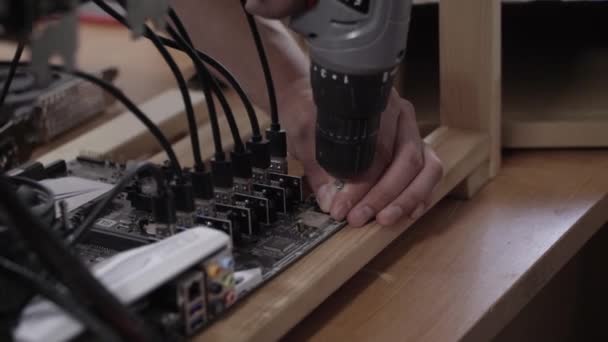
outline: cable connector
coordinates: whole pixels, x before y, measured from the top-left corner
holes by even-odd
[[[231,153],[231,159],[235,178],[233,190],[240,193],[244,193],[248,194],[252,192],[253,177],[254,175],[252,165],[252,153],[248,151],[240,152],[235,151]]]
[[[252,155],[252,165],[254,168],[265,169],[269,168],[271,163],[270,142],[266,140],[261,141],[249,141],[247,144],[248,149]]]
[[[277,130],[267,129],[266,134],[267,138],[270,143],[270,156],[278,158],[287,158],[287,135],[285,130]]]
[[[176,184],[172,185],[172,189],[175,196],[175,206],[177,211],[185,212],[187,213],[195,211],[195,206],[194,197],[195,197],[193,185],[191,181],[185,181],[185,182],[178,180]]]
[[[233,170],[234,177],[246,179],[251,179],[253,174],[252,169],[253,164],[252,162],[253,156],[251,152],[247,151],[243,152],[231,152],[231,159]]]
[[[172,192],[170,191],[161,195],[153,197],[153,213],[156,224],[165,224],[167,227],[170,235],[175,235],[175,227],[177,222],[177,218],[175,198]]]
[[[230,161],[213,159],[211,162],[212,176],[214,186],[219,188],[232,189],[234,182],[234,178],[232,164]]]
[[[214,198],[213,179],[211,172],[207,171],[198,171],[198,170],[191,173],[192,184],[193,184],[194,195],[197,199],[206,200],[211,200]]]
[[[280,130],[276,131],[271,128],[267,130],[267,139],[269,140],[270,144],[271,165],[270,166],[271,171],[276,173],[287,174],[288,170],[287,159],[287,135],[285,130]]]

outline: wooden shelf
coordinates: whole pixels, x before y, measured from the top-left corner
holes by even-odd
[[[605,175],[608,168],[608,154],[603,150],[587,151],[516,151],[505,156],[501,174],[470,201],[445,199],[361,270],[285,337],[286,341],[491,341],[545,286],[554,276],[600,228],[608,218],[608,179]],[[585,303],[579,294],[559,292],[558,300],[551,303],[544,312],[554,325],[526,325],[526,339],[511,339],[507,341],[556,341],[536,333],[543,328],[563,332],[565,321],[559,319],[566,313],[562,305],[570,300]],[[602,320],[606,302],[605,296],[587,297],[598,305],[597,317]],[[601,341],[606,338],[584,338],[577,336],[560,335],[557,340]],[[601,258],[589,258],[590,265],[602,267]],[[577,312],[573,315],[578,319],[586,316]]]
[[[556,62],[522,65],[517,75],[505,76],[503,116],[503,143],[505,147],[529,148],[536,147],[604,147],[608,145],[608,47],[604,48],[589,48],[567,59],[561,59]],[[552,56],[546,56],[548,61]]]
[[[575,58],[550,64],[532,63],[505,66],[503,89],[503,119],[502,136],[503,148],[552,148],[575,147],[608,147],[608,48],[602,49],[587,50]],[[423,133],[427,133],[439,125],[439,105],[437,84],[425,78],[420,71],[405,76],[408,83],[415,85],[405,91],[404,96],[412,101],[416,107],[419,124]],[[413,62],[408,68],[422,68],[428,71],[428,66],[420,66]]]
[[[503,147],[520,148],[598,147],[608,147],[608,49],[605,37],[600,31],[601,19],[598,13],[608,10],[608,3],[553,3],[542,3],[503,5],[503,81],[502,100],[503,118],[502,137]],[[416,105],[420,125],[423,132],[434,129],[439,123],[439,108],[438,33],[433,29],[438,20],[437,6],[429,5],[415,9],[414,25],[410,37],[409,52],[401,83],[403,87],[402,94]],[[562,25],[566,20],[570,25]]]

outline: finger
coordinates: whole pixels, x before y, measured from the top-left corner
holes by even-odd
[[[305,10],[307,2],[303,0],[248,0],[246,3],[246,7],[247,11],[253,14],[268,18],[277,19],[287,17]]]
[[[399,196],[423,169],[424,163],[423,149],[416,125],[414,110],[412,106],[406,101],[402,101],[400,105],[402,110],[398,125],[399,128],[395,155],[392,163],[388,168],[379,181],[349,213],[348,218],[349,224],[354,227],[361,227],[371,220],[374,216]]]
[[[346,218],[347,215],[353,207],[369,190],[378,180],[381,176],[388,162],[389,158],[381,156],[388,154],[376,152],[376,157],[379,161],[369,170],[363,176],[364,180],[357,182],[350,182],[345,185],[342,190],[336,193],[331,204],[330,215],[336,220],[340,221]]]
[[[443,169],[440,161],[429,146],[424,147],[426,163],[424,167],[420,173],[408,187],[387,207],[380,212],[376,218],[378,223],[384,226],[389,226],[394,224],[400,219],[407,215],[414,220],[420,217],[428,208],[428,201],[435,187],[443,176]]]
[[[343,220],[351,210],[369,191],[380,178],[393,158],[396,142],[397,131],[398,127],[395,123],[399,121],[400,111],[398,108],[399,104],[397,101],[391,101],[388,110],[383,114],[379,134],[375,155],[370,169],[356,179],[346,184],[343,189],[336,194],[330,211],[333,218],[337,220]]]
[[[331,210],[331,205],[338,190],[335,184],[335,179],[328,174],[320,167],[316,161],[311,161],[305,164],[304,172],[307,176],[308,182],[315,194],[319,207],[323,212],[327,213]]]

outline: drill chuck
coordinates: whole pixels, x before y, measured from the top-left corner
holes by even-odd
[[[335,72],[314,62],[311,66],[311,79],[314,98],[317,108],[316,141],[316,158],[320,165],[331,175],[339,179],[350,179],[365,172],[372,164],[374,156],[382,112],[386,109],[391,91],[395,72],[391,69],[363,75],[348,74]]]

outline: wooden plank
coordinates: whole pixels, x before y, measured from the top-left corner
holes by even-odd
[[[489,172],[490,168],[488,159],[480,165],[464,180],[458,185],[454,189],[450,194],[450,196],[455,198],[464,200],[472,198],[487,182],[490,177]]]
[[[161,149],[146,127],[141,124],[133,114],[126,112],[103,124],[96,129],[82,135],[37,159],[45,165],[58,159],[73,159],[83,152],[100,155],[119,160],[137,159],[154,154]],[[140,106],[142,110],[164,133],[171,142],[186,134],[188,130],[186,121],[184,105],[179,91],[174,89],[165,92]],[[193,104],[196,112],[207,111],[204,107],[204,96],[199,92],[191,92]],[[198,115],[199,124],[204,124],[207,119],[207,115]]]
[[[502,329],[491,342],[509,342],[513,341],[524,342],[550,341],[555,342],[567,342],[577,340],[592,340],[584,337],[584,322],[580,315],[584,312],[584,299],[587,295],[584,289],[584,274],[586,265],[582,255],[588,247],[586,246],[568,262],[516,316],[509,324]],[[598,265],[594,267],[602,267]]]
[[[221,320],[197,337],[196,341],[266,341],[278,339],[340,286],[411,225],[412,221],[405,221],[388,228],[373,224],[361,229],[345,229],[338,233],[243,302],[228,316]],[[443,127],[426,138],[426,142],[433,146],[444,163],[446,172],[444,179],[434,193],[432,201],[434,204],[489,156],[488,138],[481,134]]]
[[[559,117],[548,118],[544,121],[540,118],[536,118],[540,121],[514,120],[510,120],[506,121],[503,127],[503,146],[509,148],[573,148],[606,147],[608,146],[608,108],[604,117],[597,120],[582,120],[560,121]]]
[[[507,156],[500,174],[470,201],[445,199],[336,292],[284,339],[290,341],[487,341],[497,334],[608,219],[608,177],[608,152],[599,151],[519,152]]]
[[[501,72],[501,2],[497,0],[464,0],[462,1],[444,1],[439,4],[440,46],[440,108],[441,124],[450,127],[475,130],[490,135],[490,152],[489,176],[496,175],[500,167]]]

